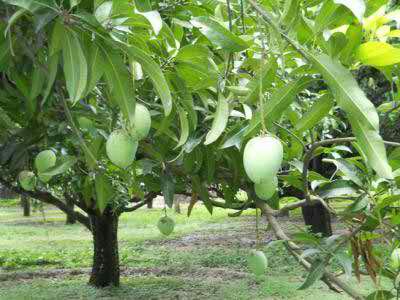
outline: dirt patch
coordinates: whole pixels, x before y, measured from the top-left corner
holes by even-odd
[[[239,279],[247,277],[248,273],[221,268],[197,267],[189,270],[173,267],[169,268],[144,268],[122,267],[121,270],[121,276],[152,276],[156,277],[173,276],[188,278],[212,278],[216,280]],[[90,274],[90,268],[82,268],[80,269],[55,269],[42,271],[22,272],[16,272],[0,274],[0,282],[15,281],[23,281],[41,278],[60,278],[73,276],[86,275]]]
[[[201,248],[214,247],[238,247],[251,248],[256,245],[256,231],[255,216],[242,216],[240,222],[229,224],[229,226],[224,225],[223,227],[219,224],[215,224],[208,226],[206,230],[202,229],[201,231],[191,233],[182,237],[167,240],[149,241],[145,242],[146,245],[152,246],[161,245],[177,249],[177,251],[182,251]],[[271,230],[269,230],[267,222],[261,219],[259,225],[260,240],[262,244],[267,244],[275,239]],[[294,225],[303,226],[303,222],[301,218],[291,218],[283,217],[279,220],[282,227],[285,231],[293,231]]]

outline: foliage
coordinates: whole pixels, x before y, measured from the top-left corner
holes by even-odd
[[[352,233],[350,238],[341,237],[326,246],[323,239],[317,238],[318,257],[311,260],[311,270],[307,286],[322,277],[325,268],[351,240],[356,274],[360,272],[358,262],[363,253],[374,254],[369,240],[382,237],[375,230],[384,230],[388,247],[395,248],[399,233],[398,221],[400,164],[398,149],[390,148],[389,157],[379,130],[380,119],[398,120],[398,17],[399,11],[387,1],[303,1],[297,0],[250,2],[212,1],[58,1],[2,0],[0,29],[6,34],[0,36],[0,125],[2,182],[14,187],[19,171],[32,169],[36,154],[51,149],[57,156],[56,166],[40,175],[37,190],[29,195],[39,197],[46,191],[61,199],[69,195],[80,208],[92,217],[111,212],[116,215],[136,209],[135,201],[143,205],[149,196],[163,194],[168,205],[172,206],[174,193],[192,194],[192,207],[199,198],[211,213],[214,205],[242,209],[256,206],[252,197],[253,187],[243,168],[243,147],[249,139],[265,131],[279,136],[284,146],[284,162],[279,176],[281,188],[292,187],[304,194],[307,204],[314,199],[327,205],[345,198],[353,201],[339,216],[348,223]],[[135,103],[142,103],[152,114],[150,135],[139,142],[135,162],[125,169],[117,167],[107,157],[105,143],[111,133],[121,129],[131,132],[135,130]],[[361,89],[350,71],[369,64],[382,72],[392,85],[392,97],[377,109]],[[386,256],[377,261],[366,260],[367,273],[374,279],[381,273],[394,280],[398,271],[386,267]],[[318,155],[334,166],[336,171],[307,170],[310,161]],[[239,190],[248,191],[248,201],[240,201],[236,196]],[[355,138],[345,140],[325,140],[349,135],[349,127]],[[225,200],[217,203],[210,195],[211,190]],[[86,216],[79,215],[83,224],[88,224]],[[61,209],[63,204],[51,198]],[[333,144],[346,141],[347,146]]]

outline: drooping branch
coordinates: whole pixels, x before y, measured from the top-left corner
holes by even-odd
[[[74,218],[88,229],[91,230],[90,221],[88,217],[79,212],[73,210],[69,207],[62,201],[50,193],[41,191],[26,191],[16,186],[4,179],[0,177],[0,183],[8,189],[13,192],[17,194],[22,195],[33,198],[42,202],[48,204],[54,205],[66,214],[74,215]]]
[[[340,138],[328,139],[313,143],[313,144],[309,145],[308,151],[306,153],[303,160],[303,169],[302,176],[304,193],[306,201],[310,202],[312,201],[311,196],[309,189],[308,182],[308,173],[309,165],[314,156],[314,152],[320,147],[327,145],[342,143],[350,143],[356,141],[356,137],[349,137],[345,138]],[[400,147],[400,143],[388,141],[384,141],[384,144],[397,147]]]
[[[152,201],[153,201],[154,198],[160,194],[156,192],[150,192],[144,196],[144,200],[140,202],[139,202],[141,199],[139,198],[135,199],[137,198],[133,199],[138,201],[134,201],[132,202],[138,202],[140,203],[130,207],[124,207],[117,211],[117,213],[118,215],[126,212],[132,212],[144,206]]]
[[[310,262],[305,259],[301,257],[300,252],[301,251],[300,247],[289,238],[283,230],[276,219],[274,215],[274,210],[268,205],[262,201],[257,201],[257,205],[261,210],[265,216],[271,227],[276,237],[280,240],[286,241],[287,248],[292,255],[302,264],[302,266],[308,270],[310,270],[311,266]],[[354,299],[361,300],[365,298],[350,286],[335,276],[335,275],[325,271],[321,279],[332,289],[334,289],[332,283],[340,288],[344,291],[350,296]],[[342,246],[342,243],[339,244]]]

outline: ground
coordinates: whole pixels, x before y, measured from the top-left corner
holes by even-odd
[[[177,221],[176,231],[168,238],[161,236],[156,227],[157,220],[164,213],[159,208],[151,209],[143,208],[136,212],[123,215],[120,224],[119,236],[122,279],[121,288],[97,290],[90,287],[86,284],[91,263],[92,247],[90,233],[80,224],[64,226],[65,218],[56,208],[46,207],[44,214],[38,211],[28,218],[23,218],[20,207],[0,207],[0,299],[189,299],[322,299],[349,299],[345,295],[332,293],[321,282],[304,291],[297,290],[304,279],[305,273],[286,252],[281,243],[273,241],[272,233],[267,230],[267,223],[260,223],[263,249],[269,259],[269,266],[265,275],[258,279],[246,271],[246,256],[250,249],[255,248],[255,216],[250,212],[238,218],[227,217],[227,211],[216,209],[211,217],[204,208],[199,206],[188,219],[185,214],[175,214],[172,210],[167,213]],[[288,230],[295,230],[295,226],[303,226],[299,215],[294,214],[290,219],[284,218],[280,220]],[[356,288],[365,291],[373,287],[368,278],[363,278],[361,284],[351,281]]]

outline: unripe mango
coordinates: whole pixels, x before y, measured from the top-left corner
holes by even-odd
[[[18,179],[21,186],[24,190],[28,191],[32,191],[35,189],[36,183],[36,177],[34,173],[30,171],[21,171],[19,174]]]
[[[400,248],[395,248],[397,249],[394,249],[391,255],[391,259],[390,262],[392,267],[397,270],[400,269]]]
[[[273,176],[272,178],[268,180],[264,180],[263,182],[254,185],[255,192],[258,197],[263,200],[269,200],[275,193],[277,189],[278,185],[278,181],[277,176]]]
[[[51,168],[55,166],[57,158],[55,154],[52,150],[43,150],[45,151],[41,151],[36,157],[34,163],[37,170],[39,179],[43,182],[47,182],[53,177],[39,174],[47,171]]]
[[[149,111],[144,105],[137,103],[136,103],[134,120],[135,120],[133,129],[131,131],[132,136],[136,138],[138,140],[145,138],[148,134],[150,130],[151,126],[151,116]]]
[[[157,226],[159,230],[162,234],[167,236],[171,234],[173,232],[175,225],[175,223],[173,219],[167,216],[163,216],[165,217],[160,218],[159,222],[158,220]]]
[[[254,250],[253,249],[247,259],[248,270],[257,276],[264,275],[265,271],[268,266],[268,261],[265,255],[262,251]]]
[[[276,137],[270,136],[260,136],[251,139],[245,146],[243,158],[243,162],[246,173],[253,183],[259,184],[275,176],[279,170],[281,166],[283,158],[283,148],[281,142]]]
[[[107,155],[111,162],[121,168],[125,168],[132,164],[134,160],[138,145],[138,142],[124,130],[114,130],[110,135],[107,140],[106,145],[106,149]]]

